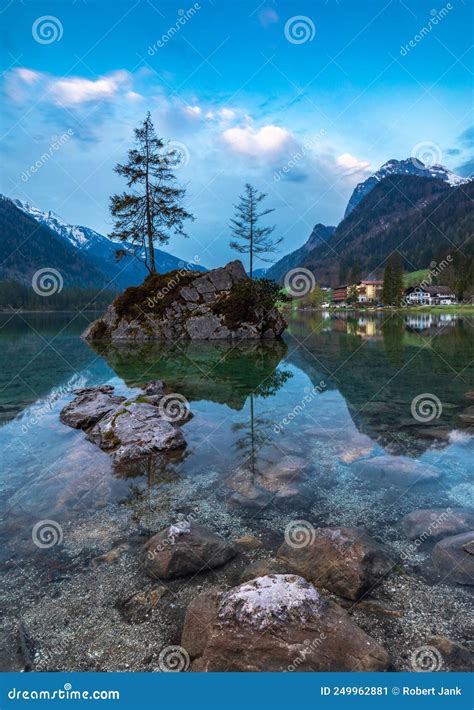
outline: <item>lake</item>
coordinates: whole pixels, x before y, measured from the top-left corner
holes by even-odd
[[[431,562],[432,543],[424,540],[412,550],[400,524],[404,515],[418,508],[474,508],[472,485],[473,437],[461,414],[472,404],[474,343],[473,319],[451,315],[414,314],[406,316],[355,313],[293,312],[283,340],[275,343],[224,343],[128,344],[92,348],[79,337],[89,321],[85,314],[0,315],[0,444],[2,452],[0,554],[4,581],[5,639],[0,656],[3,669],[21,669],[25,657],[18,654],[18,629],[41,670],[156,670],[156,644],[177,643],[184,612],[197,587],[238,581],[242,563],[274,556],[288,526],[298,521],[316,526],[336,525],[363,526],[399,561],[399,573],[379,591],[386,602],[409,611],[406,622],[355,612],[357,621],[394,652],[396,670],[409,670],[409,650],[422,642],[426,628],[460,639],[466,635],[468,590],[437,576]],[[87,441],[83,433],[60,424],[59,413],[77,387],[111,383],[119,394],[139,394],[138,386],[154,379],[164,379],[170,391],[185,396],[193,416],[182,428],[188,445],[182,453],[114,468],[108,455]],[[188,585],[181,581],[171,584],[161,615],[133,624],[122,607],[130,594],[147,584],[138,564],[144,541],[156,531],[178,519],[191,517],[231,541],[243,535],[257,535],[265,545],[224,570],[201,576]],[[364,463],[378,456],[405,457],[434,467],[441,473],[438,479],[407,484],[365,476]],[[47,550],[32,543],[32,531],[38,521],[54,521],[61,539]]]

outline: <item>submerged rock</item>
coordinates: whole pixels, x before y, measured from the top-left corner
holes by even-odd
[[[263,547],[262,541],[258,538],[252,535],[244,535],[234,541],[236,545],[245,549],[251,550],[256,549]]]
[[[405,456],[395,456],[383,455],[366,460],[354,463],[353,468],[360,476],[382,485],[393,485],[401,487],[408,487],[416,483],[430,482],[439,478],[441,474],[439,470],[432,466],[418,461]]]
[[[142,590],[134,593],[120,605],[120,610],[124,618],[130,623],[141,623],[147,620],[164,595],[168,591],[166,587],[162,586],[158,586],[150,589]]]
[[[78,429],[86,429],[92,426],[108,413],[115,410],[126,398],[113,395],[114,387],[107,385],[102,386],[78,389],[74,391],[75,399],[64,407],[60,413],[60,420],[69,426]]]
[[[434,636],[426,640],[426,646],[434,648],[441,654],[442,665],[439,670],[443,671],[460,672],[472,672],[474,669],[474,656],[470,650],[464,646],[448,638],[441,636]]]
[[[472,427],[474,424],[474,405],[473,405],[466,408],[462,413],[458,414],[458,422],[463,426],[468,427]]]
[[[448,583],[453,582],[466,585],[474,585],[474,554],[470,551],[470,547],[474,541],[474,530],[457,535],[445,538],[436,544],[433,550],[432,555],[433,564],[438,572],[443,576],[443,580]]]
[[[248,316],[249,322],[245,322],[238,315],[228,318],[220,307],[228,296],[233,286],[244,283],[247,279],[242,262],[235,260],[220,268],[198,275],[192,271],[181,270],[167,274],[151,274],[141,286],[130,287],[109,306],[104,316],[91,324],[82,336],[89,341],[102,340],[117,341],[178,340],[187,339],[194,340],[275,339],[285,330],[286,322],[276,307],[267,312],[258,307]]]
[[[271,503],[285,507],[297,505],[301,500],[301,493],[297,486],[304,476],[304,468],[307,462],[299,456],[285,456],[276,464],[270,465],[262,470],[252,470],[242,467],[237,469],[227,481],[227,485],[233,492],[228,499],[231,504],[248,508],[263,508]]]
[[[315,528],[304,545],[299,539],[294,543],[290,540],[284,542],[278,550],[278,558],[284,561],[292,571],[341,596],[355,600],[382,581],[383,577],[390,571],[392,564],[382,549],[372,538],[359,528],[337,527]]]
[[[185,521],[177,523],[157,533],[146,543],[144,565],[146,571],[152,578],[163,579],[171,579],[196,573],[223,565],[237,554],[236,548],[204,527],[192,522]]]
[[[382,647],[356,625],[343,609],[321,596],[314,586],[301,577],[293,575],[273,574],[256,578],[227,592],[216,590],[199,595],[189,606],[186,615],[181,643],[194,660],[191,670],[209,672],[362,671],[385,671],[389,664],[388,655]]]
[[[401,523],[404,532],[410,540],[419,538],[424,539],[438,540],[444,537],[468,531],[474,526],[474,512],[464,509],[454,509],[447,508],[443,509],[421,509],[415,510],[404,516]]]

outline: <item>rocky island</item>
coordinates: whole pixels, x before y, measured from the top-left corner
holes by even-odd
[[[236,259],[225,266],[196,276],[196,272],[183,269],[165,274],[150,274],[140,286],[130,287],[113,301],[103,317],[93,322],[82,336],[88,341],[140,341],[155,340],[162,341],[186,339],[191,340],[247,340],[274,339],[280,336],[286,327],[286,323],[275,304],[278,287],[267,281],[250,281],[247,277],[242,263]]]

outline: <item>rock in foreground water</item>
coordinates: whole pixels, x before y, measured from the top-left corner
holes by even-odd
[[[146,572],[153,578],[160,579],[171,579],[201,572],[223,565],[237,554],[237,550],[223,539],[204,527],[193,522],[186,521],[177,523],[157,533],[146,543],[144,564]]]
[[[124,404],[101,419],[88,434],[88,438],[102,449],[110,453],[116,463],[127,462],[142,457],[182,448],[185,446],[185,440],[180,428],[164,419],[156,406],[148,403],[131,401]]]
[[[444,509],[421,509],[415,510],[404,516],[402,520],[402,528],[407,537],[413,540],[419,538],[423,540],[428,539],[437,540],[460,533],[469,531],[474,525],[474,515],[471,511],[463,509],[454,509],[446,508]]]
[[[86,429],[92,426],[108,413],[115,410],[126,398],[112,395],[114,388],[106,384],[104,386],[84,388],[75,390],[75,399],[64,407],[60,413],[60,418],[62,422],[74,428],[81,429]]]
[[[354,469],[360,476],[368,479],[372,482],[382,485],[393,485],[399,487],[409,487],[413,484],[434,481],[440,477],[440,471],[434,467],[405,456],[380,456],[353,464]]]
[[[278,551],[278,558],[284,561],[292,571],[341,596],[355,600],[380,582],[393,565],[382,549],[372,538],[359,528],[337,527],[326,527],[305,531],[307,539],[289,539],[282,544]]]
[[[274,574],[254,579],[227,592],[215,590],[200,595],[188,606],[181,643],[194,660],[191,670],[208,672],[363,671],[383,671],[388,668],[389,658],[385,650],[354,623],[347,613],[334,603],[324,600],[314,586],[296,575]]]
[[[466,585],[474,585],[474,530],[465,533],[445,538],[436,544],[432,553],[432,559],[435,567],[439,573],[443,576],[443,580],[447,583],[453,582]]]
[[[86,431],[88,439],[112,456],[115,463],[129,462],[144,457],[183,448],[186,444],[184,437],[178,425],[192,416],[186,408],[185,417],[175,422],[169,422],[169,406],[160,406],[165,398],[158,394],[144,395],[128,400],[124,397],[114,396],[112,385],[76,390],[76,398],[62,409],[60,416],[61,421],[70,426]],[[156,383],[152,383],[152,390],[157,391]]]

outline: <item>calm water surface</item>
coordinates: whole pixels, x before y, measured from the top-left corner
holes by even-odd
[[[243,529],[281,542],[285,522],[297,518],[310,519],[313,524],[362,525],[395,548],[405,543],[399,524],[402,515],[415,508],[472,505],[470,478],[474,445],[468,429],[459,427],[458,415],[470,405],[465,393],[474,390],[474,321],[452,316],[414,315],[408,318],[385,318],[367,315],[333,316],[323,312],[293,315],[283,341],[272,344],[226,344],[124,345],[95,350],[79,338],[87,323],[85,316],[57,315],[2,316],[0,334],[0,444],[2,452],[1,501],[4,514],[1,527],[1,555],[7,567],[26,559],[35,565],[51,565],[55,555],[40,556],[31,541],[31,528],[40,518],[57,520],[64,529],[63,547],[57,551],[58,560],[71,543],[73,532],[101,511],[109,523],[110,543],[124,536],[123,515],[147,532],[172,521],[178,515],[190,515],[228,536]],[[111,383],[119,393],[138,393],[137,386],[152,379],[164,379],[169,389],[187,397],[194,417],[183,429],[188,445],[184,453],[115,470],[108,456],[86,440],[83,433],[62,425],[57,417],[77,386]],[[410,456],[439,468],[443,476],[434,483],[414,485],[408,490],[371,483],[352,464],[380,455]],[[432,421],[422,422],[412,417],[411,401],[420,394],[434,396],[442,404]],[[287,466],[297,467],[299,475],[284,477]],[[283,465],[282,479],[274,479],[271,471]],[[121,523],[114,532],[115,510],[120,510]]]

